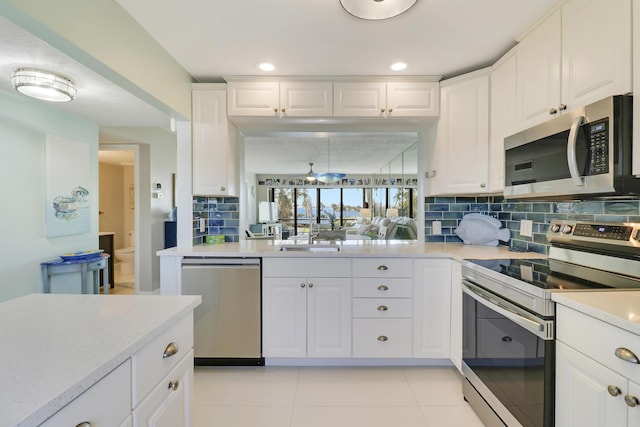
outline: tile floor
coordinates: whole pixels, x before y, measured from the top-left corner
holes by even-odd
[[[360,427],[483,427],[482,423],[462,397],[461,377],[456,369],[450,367],[225,367],[196,367],[194,377],[194,427]]]

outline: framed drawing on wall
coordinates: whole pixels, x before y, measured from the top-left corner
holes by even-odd
[[[47,134],[45,151],[46,205],[46,237],[53,237],[76,234],[90,233],[90,207],[92,196],[91,191],[90,148],[87,144]]]

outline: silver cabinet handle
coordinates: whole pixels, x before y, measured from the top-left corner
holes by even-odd
[[[620,347],[615,350],[615,356],[627,362],[635,364],[640,364],[640,361],[636,355],[630,350],[626,348]]]
[[[385,285],[381,285],[376,288],[380,291],[387,291],[389,288]]]
[[[76,427],[92,427],[92,426],[91,422],[87,421],[84,422],[78,423]]]
[[[221,187],[221,191],[226,191],[226,187],[222,186],[224,187]]]
[[[383,107],[381,110],[381,113],[384,113],[385,111],[385,110]]]
[[[389,268],[385,265],[379,265],[377,268],[378,271],[387,271],[388,269]]]
[[[388,309],[388,307],[383,305],[379,306],[377,308],[378,311],[387,311]]]
[[[389,108],[388,111],[390,113],[392,113],[393,109],[394,108]]]
[[[301,283],[300,286],[301,288],[305,288],[306,284],[305,283]]]
[[[388,341],[388,337],[383,335],[377,338],[377,340],[383,342]]]
[[[309,285],[309,288],[311,288],[315,285],[313,283],[309,283],[308,287]]]
[[[272,109],[274,110],[273,111],[276,113],[278,112],[278,108],[276,107]]]
[[[567,105],[565,104],[560,104],[558,110],[561,111],[565,111],[567,109]]]
[[[281,111],[283,113],[287,112],[286,111],[286,108],[282,108]]]
[[[615,397],[619,396],[622,392],[621,392],[620,388],[614,385],[609,385],[607,388],[608,393],[612,396]]]
[[[166,347],[163,353],[163,359],[166,358],[170,357],[178,353],[178,347],[176,343],[174,342],[170,342]]]
[[[552,109],[549,109],[549,114],[551,115],[555,115],[557,112],[558,111],[554,108],[550,108]]]
[[[170,381],[168,384],[168,389],[174,391],[175,391],[178,389],[179,385],[179,381],[177,380],[173,381]]]
[[[638,399],[634,396],[630,395],[625,395],[624,399],[626,404],[630,407],[635,407],[640,403]]]

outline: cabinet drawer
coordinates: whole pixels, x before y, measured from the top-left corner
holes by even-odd
[[[353,278],[353,296],[358,297],[373,298],[377,297],[390,298],[409,298],[413,297],[413,280],[400,278],[387,278],[383,279],[373,278]]]
[[[127,418],[131,412],[131,362],[128,358],[124,363],[103,378],[43,423],[41,427],[75,426],[88,421],[92,427],[109,427],[121,425]]]
[[[304,277],[308,278],[313,277],[351,277],[351,263],[350,259],[340,258],[299,258],[267,258],[263,259],[262,270],[264,277]]]
[[[136,407],[153,388],[171,369],[175,367],[182,357],[192,349],[193,345],[193,313],[191,313],[180,320],[142,349],[132,356],[133,390],[133,407]],[[178,350],[174,355],[165,357],[163,355],[172,342]]]
[[[372,358],[399,358],[412,357],[412,319],[353,319],[353,357]]]
[[[626,348],[640,358],[640,336],[563,306],[557,304],[557,339],[582,353],[619,374],[629,378],[640,378],[640,364],[633,364],[616,357],[615,352],[617,348]]]
[[[412,309],[413,299],[391,299],[369,298],[355,298],[353,301],[353,318],[412,318]]]
[[[158,382],[149,394],[133,412],[134,426],[139,427],[149,427],[163,425],[175,427],[188,427],[191,416],[189,403],[192,397],[193,381],[193,349],[183,354],[179,363]]]
[[[370,258],[364,259],[353,259],[353,277],[404,277],[411,278],[413,275],[413,259]]]

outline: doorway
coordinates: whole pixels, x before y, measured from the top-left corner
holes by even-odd
[[[119,294],[135,294],[138,288],[138,261],[136,227],[139,210],[136,201],[136,195],[138,187],[137,182],[137,165],[138,151],[136,145],[111,144],[113,145],[99,145],[99,234],[108,234],[113,233],[114,261],[114,288],[110,289],[110,293]]]

